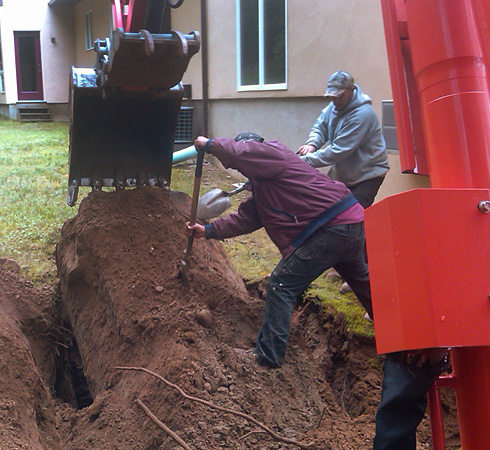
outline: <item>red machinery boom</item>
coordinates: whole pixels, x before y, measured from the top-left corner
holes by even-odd
[[[404,171],[429,174],[432,188],[413,190],[386,198],[366,210],[366,228],[378,352],[383,353],[417,349],[451,348],[452,376],[441,378],[438,384],[455,388],[461,441],[463,450],[490,450],[490,275],[490,119],[490,3],[486,0],[382,0],[382,4],[402,167]],[[433,427],[434,445],[437,450],[446,448],[441,432]],[[431,408],[437,407],[437,397],[431,396]]]

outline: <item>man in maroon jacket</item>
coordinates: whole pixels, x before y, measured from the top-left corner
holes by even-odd
[[[361,303],[372,318],[372,310],[368,269],[364,256],[364,236],[363,209],[344,184],[331,179],[311,166],[278,141],[263,142],[263,138],[253,133],[246,132],[239,135],[234,139],[198,137],[195,141],[196,148],[205,150],[220,160],[224,167],[237,170],[250,180],[252,194],[240,204],[238,211],[204,226],[199,224],[187,227],[187,231],[196,237],[222,239],[250,233],[263,227],[281,252],[282,257],[270,276],[265,302],[265,312],[262,326],[258,334],[253,352],[256,360],[259,364],[275,368],[281,367],[285,356],[291,315],[298,298],[314,280],[330,267],[334,267],[349,284]]]

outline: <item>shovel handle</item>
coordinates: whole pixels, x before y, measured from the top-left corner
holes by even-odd
[[[198,149],[197,161],[196,166],[194,182],[192,200],[190,218],[190,225],[195,225],[196,221],[197,210],[199,197],[200,185],[202,174],[203,165],[204,157],[205,152],[204,149]]]
[[[197,210],[199,197],[200,185],[202,174],[203,164],[205,152],[204,149],[197,149],[197,159],[194,182],[192,199],[190,217],[189,224],[193,226],[196,222]],[[187,247],[185,253],[185,259],[189,258],[193,243],[194,237],[192,233],[188,238]]]

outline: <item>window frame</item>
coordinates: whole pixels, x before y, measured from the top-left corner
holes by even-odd
[[[1,39],[0,41],[0,94],[5,94],[5,82],[3,64],[3,54],[1,44]],[[1,5],[1,0],[0,1],[0,7]]]
[[[259,83],[254,85],[241,85],[241,16],[240,12],[241,0],[236,0],[236,70],[237,68],[236,78],[237,92],[258,91],[283,90],[287,90],[287,64],[288,60],[287,33],[287,0],[284,0],[284,30],[285,34],[284,39],[284,83],[266,84],[264,81],[265,74],[264,47],[264,37],[265,33],[264,26],[264,0],[258,0],[258,20],[259,34],[258,38],[259,44],[259,54],[258,69]]]
[[[88,52],[94,49],[93,28],[93,12],[94,11],[90,10],[85,13],[84,17],[85,23],[85,48]]]

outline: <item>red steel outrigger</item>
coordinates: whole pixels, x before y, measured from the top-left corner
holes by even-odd
[[[435,450],[445,449],[438,387],[451,387],[455,390],[462,449],[467,450],[490,450],[490,146],[490,2],[486,0],[382,0],[382,4],[402,167],[404,171],[429,175],[432,188],[413,190],[386,198],[366,210],[366,231],[374,308],[377,349],[379,353],[432,348],[450,348],[453,374],[438,379],[429,396]]]

